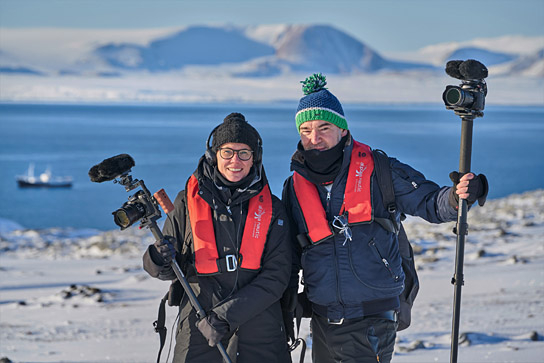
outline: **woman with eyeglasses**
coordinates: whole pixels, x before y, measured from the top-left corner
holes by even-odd
[[[178,322],[173,362],[223,362],[216,344],[222,342],[232,362],[291,362],[281,308],[280,299],[288,283],[291,270],[291,254],[288,239],[288,223],[283,205],[277,197],[271,194],[262,164],[262,138],[241,113],[231,113],[212,131],[207,141],[205,154],[199,161],[197,168],[175,200],[175,210],[169,213],[162,232],[167,238],[149,246],[144,256],[144,268],[151,276],[164,280],[173,280],[169,296],[169,305],[181,305]],[[207,314],[206,318],[198,320],[171,267],[173,251],[177,261]]]

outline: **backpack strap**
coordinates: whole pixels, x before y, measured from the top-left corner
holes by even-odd
[[[165,309],[165,305],[168,300],[169,293],[166,294],[161,300],[159,307],[158,315],[158,319],[153,323],[155,330],[159,335],[160,341],[160,346],[157,359],[157,363],[159,363],[161,355],[165,342],[167,333],[167,329],[165,325],[166,314]]]
[[[395,232],[398,236],[399,251],[402,259],[402,268],[405,274],[405,288],[399,297],[400,301],[400,307],[398,313],[398,326],[397,331],[403,330],[410,326],[411,322],[411,312],[413,303],[417,295],[419,288],[419,281],[415,264],[413,250],[403,227],[402,223],[397,223],[395,216],[397,208],[392,180],[391,168],[387,154],[381,150],[373,150],[375,170],[378,181],[379,188],[381,192],[384,206],[389,213],[389,219],[381,218],[375,218],[375,221],[387,230],[391,232]],[[401,221],[405,218],[404,214],[401,214]],[[387,226],[395,229],[388,229]]]
[[[376,148],[372,153],[373,153],[375,167],[375,171],[378,181],[378,185],[381,192],[384,205],[389,214],[389,219],[375,218],[375,220],[387,230],[398,234],[400,229],[395,216],[397,209],[393,185],[389,158],[385,152]]]

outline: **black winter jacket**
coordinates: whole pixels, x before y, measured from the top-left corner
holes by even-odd
[[[222,341],[231,356],[233,351],[237,353],[237,362],[290,362],[284,325],[279,301],[288,283],[291,269],[291,254],[287,218],[282,202],[273,195],[273,214],[262,257],[261,269],[257,271],[238,269],[233,272],[227,272],[211,275],[197,275],[194,265],[193,239],[186,204],[186,192],[181,190],[174,202],[175,210],[169,213],[163,229],[163,234],[175,238],[176,259],[184,272],[200,303],[206,312],[212,311],[229,324],[229,332]],[[212,216],[219,258],[235,253],[239,250],[248,210],[249,199],[258,194],[267,182],[264,170],[246,190],[237,190],[231,195],[229,188],[219,187],[213,180],[213,169],[203,156],[194,174],[199,183],[200,196],[212,207]],[[222,362],[217,348],[210,348],[195,325],[197,321],[196,315],[185,294],[180,305],[180,317],[174,358],[174,362]],[[176,277],[170,266],[162,266],[154,262],[148,249],[144,256],[144,269],[152,276],[164,280],[174,280]]]

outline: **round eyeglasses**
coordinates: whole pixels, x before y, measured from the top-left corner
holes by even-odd
[[[226,159],[227,160],[233,158],[234,154],[237,154],[239,159],[243,161],[247,161],[251,159],[253,152],[253,151],[248,149],[244,149],[236,150],[228,148],[219,148],[219,153],[222,159]]]

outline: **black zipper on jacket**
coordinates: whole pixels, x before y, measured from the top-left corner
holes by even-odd
[[[337,245],[335,236],[333,236],[333,257],[335,265],[335,269],[336,285],[337,286],[336,291],[338,302],[342,305],[344,305],[341,296],[340,283],[339,278],[338,263],[336,249],[336,245]]]
[[[341,288],[339,278],[339,270],[338,272],[339,267],[336,250],[337,246],[336,245],[336,238],[334,235],[332,239],[333,247],[333,258],[335,266],[336,293],[338,302],[342,305],[344,305],[341,295]],[[323,186],[319,186],[325,189],[326,193],[326,215],[332,215],[330,208],[330,202],[332,194],[332,185],[330,190],[329,190]]]
[[[386,258],[384,258],[378,249],[376,244],[374,238],[369,242],[369,244],[376,252],[378,256],[384,265],[391,275],[392,278],[396,281],[400,280],[399,279],[399,276],[395,274],[391,268],[389,263]]]
[[[232,199],[229,199],[225,206],[227,210],[227,212],[230,213],[228,214],[232,216],[232,213],[230,208],[231,200]]]

